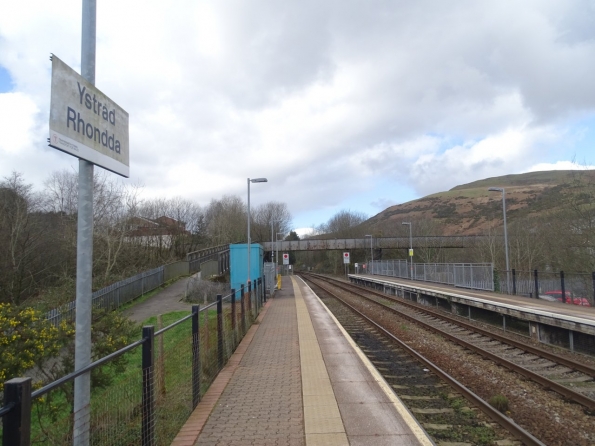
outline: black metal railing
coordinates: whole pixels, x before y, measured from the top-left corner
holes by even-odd
[[[72,444],[74,434],[72,430],[72,409],[65,408],[63,420],[52,416],[42,427],[41,412],[33,406],[54,392],[62,390],[65,395],[76,377],[112,365],[115,359],[138,352],[141,346],[140,357],[140,379],[130,381],[135,383],[112,391],[118,398],[105,398],[105,388],[100,409],[93,402],[96,392],[91,393],[91,411],[95,413],[84,434],[92,444],[140,444],[144,446],[169,445],[218,373],[223,367],[257,316],[266,299],[263,277],[238,292],[232,289],[228,296],[217,295],[216,302],[202,308],[195,304],[190,314],[156,331],[154,325],[143,326],[141,339],[72,373],[71,373],[34,391],[31,377],[15,378],[4,383],[4,400],[0,412],[2,419],[2,446],[28,446],[33,443],[58,444]],[[181,332],[187,329],[190,335],[162,348],[165,333],[173,333],[175,329]],[[182,365],[170,368],[164,358],[169,358],[173,364],[182,356]],[[182,415],[172,418],[173,406]],[[190,327],[184,327],[184,323],[190,320]],[[62,400],[54,395],[53,401]],[[127,367],[135,367],[130,362]],[[101,411],[109,413],[105,417]],[[241,311],[236,308],[239,302]],[[203,325],[200,318],[204,315]],[[192,391],[185,392],[185,387]],[[113,407],[108,407],[111,400]]]
[[[533,270],[527,271],[513,269],[509,271],[497,270],[496,281],[496,290],[504,293],[534,298],[554,299],[564,303],[587,306],[595,306],[595,272],[587,273],[570,273],[562,271],[557,272]]]

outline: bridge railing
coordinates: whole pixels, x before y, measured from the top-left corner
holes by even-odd
[[[35,390],[31,377],[15,378],[4,383],[3,402],[0,408],[2,445],[61,444],[78,444],[111,445],[115,444],[170,445],[218,373],[223,367],[257,316],[266,299],[263,277],[254,281],[254,288],[234,290],[227,296],[217,295],[217,301],[202,308],[193,305],[191,314],[174,321],[161,330],[153,325],[143,327],[141,339],[79,370]],[[73,380],[87,371],[92,375],[91,401],[88,412],[73,414]],[[74,418],[84,416],[84,428],[74,432]],[[95,386],[102,381],[104,386]]]
[[[410,263],[405,260],[378,260],[369,262],[368,273],[408,279],[453,285],[458,287],[492,291],[494,291],[494,282],[493,265],[484,263],[480,264],[466,263]]]
[[[486,236],[417,236],[412,238],[406,237],[375,237],[370,240],[370,238],[342,238],[320,239],[307,239],[295,241],[283,241],[269,242],[265,241],[261,242],[265,251],[278,250],[281,252],[292,251],[339,250],[362,249],[369,251],[371,248],[376,250],[383,249],[409,249],[412,242],[413,248],[464,248],[473,247],[478,245],[489,238]]]

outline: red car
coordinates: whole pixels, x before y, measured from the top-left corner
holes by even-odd
[[[570,291],[565,291],[566,299],[566,304],[571,304],[583,306],[591,306],[589,300],[583,297],[572,297]],[[563,302],[562,294],[562,290],[555,290],[551,291],[548,291],[543,294],[553,297],[558,301]]]

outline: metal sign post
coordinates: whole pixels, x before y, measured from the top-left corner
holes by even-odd
[[[345,275],[348,276],[348,273],[350,261],[350,253],[348,252],[344,252],[343,255],[343,262],[345,266]]]
[[[79,159],[79,180],[78,211],[76,299],[75,340],[75,372],[91,363],[92,287],[93,214],[93,175],[94,167],[92,163],[83,159]],[[89,431],[90,423],[90,371],[74,379],[74,405],[73,446],[88,446],[90,439]],[[96,0],[83,0],[82,11],[81,73],[90,84],[95,84],[96,26]]]
[[[94,164],[98,165],[125,177],[129,177],[128,124],[128,114],[95,87],[96,33],[96,0],[82,0],[82,7],[81,72],[80,76],[56,56],[52,56],[52,82],[49,126],[50,136],[48,141],[50,146],[79,158],[78,199],[76,297],[75,335],[75,371],[82,369],[91,363],[93,232],[93,184]],[[90,441],[90,371],[74,379],[73,430],[73,446],[88,446]]]

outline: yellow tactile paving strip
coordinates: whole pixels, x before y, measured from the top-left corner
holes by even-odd
[[[306,442],[306,446],[341,446],[349,444],[339,409],[313,326],[304,299],[295,279],[291,277],[294,293],[297,313],[301,368],[302,374],[302,389],[304,409],[304,418]]]
[[[410,429],[420,445],[427,446],[431,446],[434,444],[420,426],[402,402],[394,393],[390,388],[390,386],[363,352],[323,302],[316,296],[330,317],[336,325],[359,358],[369,371],[378,385],[390,400],[392,405],[396,411]],[[294,283],[294,289],[298,285]]]

